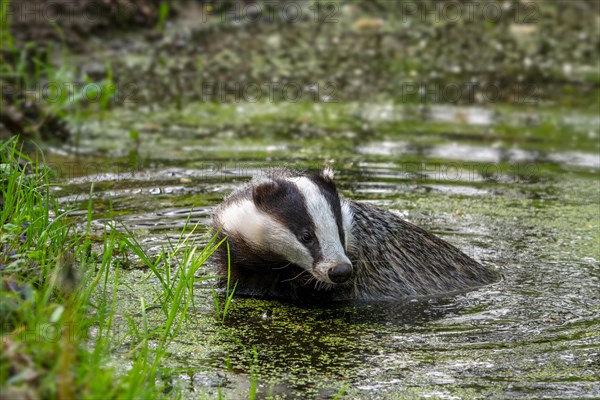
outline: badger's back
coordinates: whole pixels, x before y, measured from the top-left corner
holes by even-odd
[[[447,242],[404,220],[392,213],[367,204],[347,200],[354,215],[352,231],[354,236],[353,245],[347,250],[355,268],[354,297],[364,299],[378,299],[395,298],[418,295],[432,295],[463,290],[491,283],[498,279],[497,274],[477,262]]]

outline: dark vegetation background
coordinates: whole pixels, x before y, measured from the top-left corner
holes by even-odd
[[[580,0],[556,1],[387,1],[187,1],[167,2],[148,0],[132,2],[119,0],[50,1],[43,0],[29,3],[4,2],[1,62],[2,110],[0,114],[0,135],[4,138],[19,133],[33,137],[67,139],[68,131],[62,119],[74,108],[72,104],[57,111],[55,100],[51,107],[39,100],[41,88],[54,77],[43,70],[64,67],[59,56],[65,52],[79,54],[82,61],[69,66],[72,81],[108,82],[121,90],[117,97],[114,92],[106,99],[106,107],[196,100],[222,102],[236,101],[241,88],[249,88],[249,96],[253,97],[252,86],[269,85],[274,88],[290,85],[301,89],[303,99],[323,98],[335,102],[351,101],[392,100],[400,103],[505,104],[544,105],[598,109],[600,2]],[[115,57],[108,60],[97,56],[97,48],[111,48]],[[162,33],[166,22],[182,26],[169,35]],[[152,55],[141,61],[125,57],[126,53]],[[274,89],[274,100],[296,100]],[[75,107],[86,108],[83,99]],[[132,31],[142,32],[133,39]]]

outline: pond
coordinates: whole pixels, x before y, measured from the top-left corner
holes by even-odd
[[[327,164],[334,166],[338,188],[345,196],[399,212],[403,218],[438,235],[502,274],[500,282],[462,294],[436,298],[415,298],[395,303],[338,303],[320,307],[291,304],[273,300],[236,298],[223,324],[215,318],[211,284],[198,284],[192,316],[171,346],[161,366],[165,377],[182,387],[185,397],[247,398],[251,385],[258,384],[258,398],[448,398],[600,398],[600,249],[599,116],[549,108],[415,106],[390,103],[350,104],[233,104],[189,103],[181,109],[149,106],[135,111],[121,108],[77,126],[78,134],[70,144],[48,149],[47,162],[58,171],[53,193],[84,222],[92,182],[93,226],[100,233],[112,218],[133,231],[149,254],[155,254],[186,227],[186,220],[205,228],[212,209],[226,195],[261,169],[285,166],[302,169],[318,169]],[[118,289],[118,319],[126,327],[126,315],[139,321],[139,297],[150,303],[161,287],[146,269],[134,265],[120,272],[125,283]],[[201,274],[214,275],[210,263]],[[157,312],[149,311],[149,318],[160,318]]]

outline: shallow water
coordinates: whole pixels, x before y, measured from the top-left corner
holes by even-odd
[[[51,149],[47,161],[57,169],[55,192],[65,206],[85,210],[93,181],[94,228],[101,232],[105,222],[114,218],[135,232],[149,252],[156,252],[180,233],[188,218],[205,226],[212,208],[228,193],[260,169],[282,166],[315,169],[330,162],[337,171],[338,188],[344,195],[362,201],[368,201],[400,213],[402,217],[445,238],[481,262],[498,269],[504,277],[500,282],[468,293],[432,299],[411,299],[398,303],[336,304],[319,308],[258,299],[237,298],[223,326],[215,320],[210,286],[198,285],[194,320],[178,336],[163,364],[189,395],[246,399],[253,379],[258,381],[259,397],[330,398],[343,391],[346,398],[600,398],[600,243],[599,118],[547,109],[524,114],[514,111],[439,106],[423,111],[394,105],[227,105],[191,104],[182,109],[116,110],[99,121],[89,121],[80,126],[79,143]],[[122,271],[130,285],[119,293],[121,315],[137,316],[140,295],[150,299],[160,286],[141,267]],[[131,139],[130,130],[138,130],[140,139]]]

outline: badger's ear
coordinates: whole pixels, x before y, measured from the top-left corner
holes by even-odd
[[[281,186],[275,181],[266,181],[254,187],[252,194],[254,203],[258,206],[263,206],[271,202],[275,199],[280,195],[282,190]]]
[[[325,166],[321,172],[320,175],[324,180],[329,182],[333,182],[334,178],[334,173],[333,169],[329,166]]]

